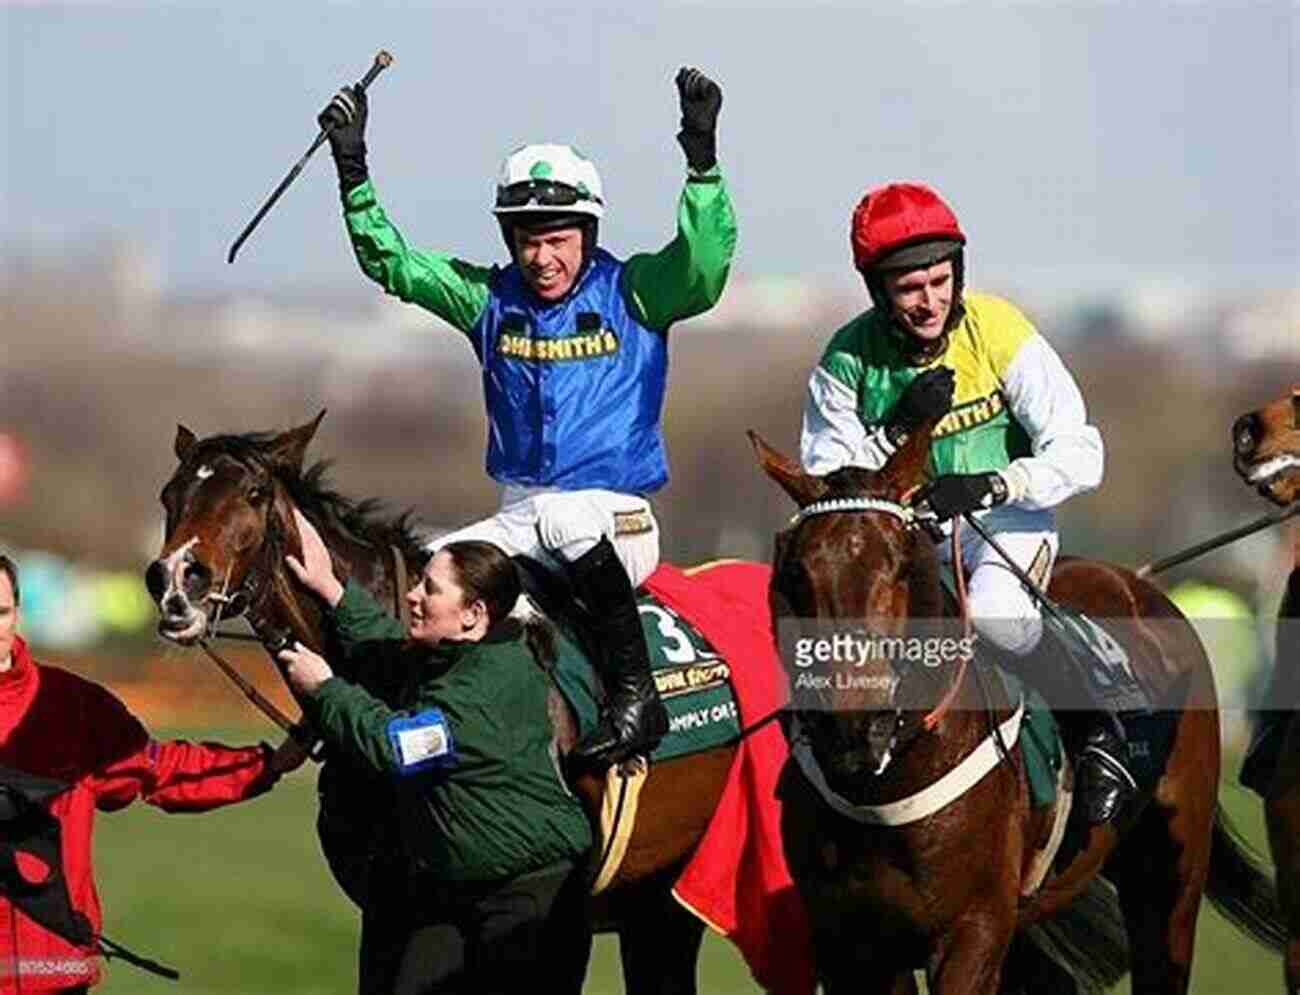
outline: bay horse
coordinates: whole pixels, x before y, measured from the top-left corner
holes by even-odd
[[[329,658],[328,631],[319,603],[286,571],[285,554],[302,555],[293,511],[298,508],[320,532],[332,554],[336,575],[359,582],[384,604],[395,605],[419,575],[425,556],[405,517],[384,520],[375,501],[355,503],[332,491],[325,480],[325,462],[303,469],[305,452],[323,417],[324,411],[313,421],[279,434],[266,432],[199,438],[180,425],[173,448],[180,464],[160,493],[166,516],[162,551],[146,572],[146,583],[160,610],[159,633],[184,646],[204,637],[216,614],[228,619],[242,614],[259,634],[286,634]],[[592,923],[597,930],[618,932],[626,991],[631,995],[694,994],[703,924],[671,897],[670,888],[712,817],[736,748],[726,745],[688,756],[654,763],[641,790],[638,819],[615,879],[591,904]],[[368,869],[388,840],[375,814],[392,810],[376,782],[327,752],[319,776],[318,834],[324,854],[339,885],[359,907],[367,901]],[[566,753],[576,737],[572,714],[555,691],[549,706],[561,751]],[[605,781],[593,773],[577,778],[574,788],[590,811],[599,811]],[[558,979],[548,979],[548,990],[565,991]]]
[[[1050,597],[1098,620],[1121,620],[1113,633],[1173,728],[1170,753],[1159,779],[1112,825],[1075,828],[1076,841],[1036,891],[1027,877],[1054,824],[1052,810],[1031,808],[1023,756],[1008,748],[1020,709],[979,660],[903,666],[883,652],[853,660],[826,654],[826,681],[807,696],[799,693],[801,662],[782,652],[794,690],[792,752],[802,740],[816,767],[790,764],[782,783],[784,844],[788,863],[811,920],[819,976],[828,995],[915,993],[914,969],[924,969],[932,995],[990,995],[1015,972],[1005,958],[1026,933],[1048,925],[1082,895],[1097,900],[1100,873],[1117,888],[1118,910],[1097,904],[1061,960],[1076,986],[1099,992],[1130,967],[1133,993],[1182,995],[1190,984],[1195,927],[1203,890],[1239,928],[1261,942],[1281,946],[1278,912],[1269,882],[1237,844],[1217,805],[1220,740],[1212,674],[1196,633],[1160,591],[1123,567],[1064,557],[1051,574]],[[952,616],[940,586],[939,563],[931,538],[917,526],[907,500],[920,484],[934,423],[920,429],[877,473],[854,467],[816,478],[751,433],[761,467],[802,510],[776,540],[771,595],[775,629],[818,632],[835,619],[884,638],[906,636],[920,619]],[[1128,965],[1108,965],[1105,930],[1120,913],[1130,949]],[[944,801],[933,796],[980,753],[992,758]],[[1025,991],[1067,990],[1023,981]]]
[[[1284,962],[1286,989],[1292,995],[1300,995],[1300,725],[1293,720],[1295,711],[1300,705],[1300,527],[1292,525],[1293,566],[1278,614],[1274,663],[1268,691],[1262,707],[1291,713],[1283,719],[1282,742],[1275,770],[1262,786],[1270,848],[1276,868],[1277,889],[1286,920],[1288,939]],[[1300,501],[1300,385],[1291,392],[1237,419],[1232,429],[1234,466],[1242,479],[1273,503],[1285,507]]]

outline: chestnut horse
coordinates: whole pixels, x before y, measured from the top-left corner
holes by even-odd
[[[1097,620],[1120,620],[1113,633],[1173,728],[1170,753],[1157,782],[1112,825],[1074,828],[1075,841],[1058,856],[1056,872],[1036,888],[1026,879],[1053,827],[1053,812],[1031,807],[1023,758],[1014,745],[1018,706],[980,660],[905,666],[883,652],[827,666],[826,680],[814,694],[800,696],[799,662],[784,654],[795,690],[792,750],[813,760],[790,767],[783,782],[783,833],[787,859],[812,923],[818,971],[828,993],[915,993],[913,969],[924,969],[933,995],[988,995],[1013,973],[1004,960],[1018,932],[1044,928],[1079,895],[1097,899],[1099,873],[1114,884],[1128,939],[1133,993],[1186,993],[1190,982],[1196,919],[1204,890],[1237,925],[1259,941],[1281,946],[1278,915],[1268,880],[1239,849],[1216,804],[1220,739],[1212,674],[1197,635],[1161,592],[1124,568],[1069,557],[1056,564],[1049,595]],[[919,431],[877,472],[851,468],[817,478],[752,435],[762,468],[801,508],[793,524],[777,537],[772,586],[773,615],[779,632],[808,632],[835,619],[878,637],[901,638],[952,613],[942,594],[935,544],[914,518],[906,500],[921,482],[932,424]],[[1115,912],[1102,901],[1092,914],[1098,933],[1076,929],[1063,961],[1078,983],[1096,991],[1115,982],[1101,930]],[[976,754],[992,758],[965,781],[965,793],[933,797],[946,773],[969,769]]]
[[[404,518],[381,521],[374,502],[353,503],[326,487],[323,462],[303,471],[304,454],[325,412],[312,422],[281,434],[220,435],[200,440],[180,426],[174,446],[180,465],[160,493],[167,518],[161,555],[147,570],[147,584],[160,609],[159,633],[175,642],[188,645],[205,636],[216,613],[224,619],[243,614],[258,633],[285,633],[328,657],[327,631],[319,604],[292,577],[282,564],[286,553],[302,554],[293,511],[297,507],[317,527],[329,548],[338,574],[361,583],[384,604],[393,604],[418,575],[425,559]],[[628,993],[696,992],[696,963],[704,925],[672,899],[669,889],[712,817],[735,751],[732,745],[654,764],[640,794],[640,815],[615,881],[592,902],[594,927],[619,932],[625,984]],[[348,768],[344,758],[327,755],[319,776],[318,834],[333,875],[354,902],[365,907],[368,867],[386,847],[388,838],[374,813],[392,810],[374,780]],[[559,747],[566,751],[575,737],[572,717],[555,691],[551,709]],[[589,811],[598,811],[605,784],[601,778],[587,774],[574,785]],[[563,990],[559,979],[547,979],[547,990]]]
[[[1271,851],[1277,870],[1277,885],[1289,936],[1285,959],[1286,986],[1290,995],[1300,995],[1300,726],[1289,716],[1283,720],[1282,741],[1277,766],[1264,787],[1265,813]],[[1275,504],[1289,506],[1300,500],[1300,386],[1289,393],[1238,419],[1233,426],[1234,466],[1245,482]],[[1292,525],[1293,567],[1279,611],[1274,668],[1264,707],[1293,713],[1300,705],[1300,526]]]

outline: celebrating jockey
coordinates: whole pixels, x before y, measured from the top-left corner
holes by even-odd
[[[968,512],[980,512],[984,529],[1042,588],[1060,546],[1053,508],[1074,495],[1098,487],[1103,473],[1103,442],[1097,429],[1088,424],[1080,389],[1058,355],[1014,304],[992,295],[964,291],[964,235],[953,212],[932,189],[917,183],[895,183],[867,192],[852,215],[851,242],[855,267],[863,277],[873,306],[836,332],[808,384],[800,449],[808,472],[823,475],[848,465],[878,469],[922,423],[936,420],[927,470],[930,479],[914,502],[943,521]],[[1044,686],[1066,689],[1053,698],[1070,700],[1075,708],[1098,705],[1091,682],[1058,659],[1035,659],[1052,653],[1040,647],[1043,625],[1038,602],[994,550],[971,529],[963,534],[961,555],[969,582],[970,609],[980,635],[1017,660],[1017,669]],[[1127,746],[1109,720],[1088,729],[1079,763],[1085,816],[1094,824],[1110,820],[1136,787],[1127,767]],[[949,544],[943,543],[940,556],[950,564]]]
[[[716,122],[723,98],[719,86],[698,70],[683,68],[676,77],[682,117],[678,138],[688,164],[674,239],[661,250],[620,260],[598,246],[598,226],[606,208],[602,181],[593,163],[568,145],[526,145],[509,154],[502,167],[493,207],[512,261],[506,268],[476,265],[443,253],[411,249],[382,209],[366,169],[366,95],[345,87],[322,113],[340,179],[346,227],[362,270],[391,294],[429,310],[467,335],[481,366],[489,426],[486,471],[503,486],[498,514],[438,540],[435,549],[450,541],[487,540],[514,554],[560,559],[594,620],[608,699],[597,729],[575,748],[576,758],[610,763],[653,750],[667,730],[667,717],[653,681],[633,591],[659,563],[658,526],[647,498],[668,480],[661,421],[667,371],[667,331],[672,324],[710,309],[722,294],[737,237],[733,209],[716,159]]]

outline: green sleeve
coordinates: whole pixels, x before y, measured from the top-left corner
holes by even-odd
[[[304,711],[329,743],[358,758],[380,773],[397,773],[401,767],[388,736],[388,726],[394,719],[409,717],[435,706],[443,711],[458,741],[464,736],[472,740],[482,735],[480,725],[493,711],[490,703],[502,696],[502,689],[490,683],[508,676],[503,668],[474,668],[473,660],[439,674],[435,658],[404,655],[393,661],[403,669],[393,676],[400,682],[377,695],[367,680],[355,683],[337,676],[328,679],[304,701]],[[389,700],[405,701],[408,707],[394,709],[385,702]],[[453,652],[477,653],[478,647],[464,649],[453,647]],[[421,681],[412,695],[411,681]]]
[[[346,193],[343,199],[344,220],[354,252],[363,271],[388,292],[409,303],[417,304],[468,334],[487,306],[492,269],[457,259],[448,254],[411,249],[378,202],[373,184],[368,180]]]
[[[330,615],[342,654],[340,659],[330,661],[333,669],[342,676],[353,679],[365,674],[367,685],[386,686],[401,680],[401,651],[405,634],[401,624],[363,587],[349,579],[345,584],[343,596]]]
[[[656,253],[635,255],[627,261],[624,272],[624,293],[633,316],[649,328],[665,332],[672,323],[706,312],[719,300],[727,278],[736,243],[737,232],[733,208],[721,172],[716,167],[707,173],[690,175],[679,201],[676,235],[668,245]]]
[[[378,773],[394,773],[397,769],[397,760],[388,737],[388,723],[402,712],[392,709],[364,688],[338,677],[332,677],[324,682],[314,694],[304,699],[304,710],[330,746],[344,749],[349,756],[359,758]]]

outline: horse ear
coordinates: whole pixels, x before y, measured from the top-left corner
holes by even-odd
[[[286,431],[271,441],[268,446],[267,455],[274,464],[297,472],[301,470],[306,449],[313,438],[327,411],[323,409],[314,420],[301,426]]]
[[[920,486],[928,457],[935,422],[929,422],[910,434],[906,442],[892,455],[879,472],[879,478],[890,498],[897,500]]]
[[[197,442],[197,438],[194,433],[184,426],[178,424],[174,445],[174,451],[179,461],[184,461],[188,453]]]
[[[801,508],[813,503],[824,495],[827,489],[823,479],[805,472],[799,464],[774,449],[754,431],[750,430],[747,434],[755,450],[760,466],[770,479],[777,483]]]

